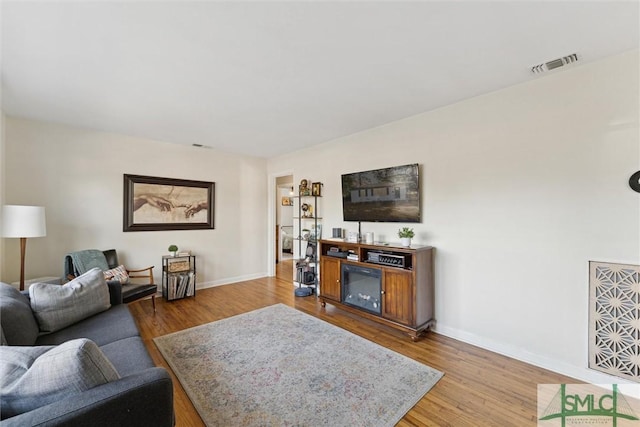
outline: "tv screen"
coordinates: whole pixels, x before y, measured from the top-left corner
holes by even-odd
[[[400,222],[417,223],[421,221],[419,181],[419,169],[418,164],[406,165],[342,175],[343,221],[380,222]]]

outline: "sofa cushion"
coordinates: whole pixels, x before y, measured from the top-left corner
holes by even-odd
[[[101,346],[100,349],[113,365],[121,377],[125,377],[155,366],[153,361],[147,351],[143,341],[140,337],[132,337],[120,340]]]
[[[96,344],[86,339],[76,339],[54,347],[26,347],[6,346],[0,347],[0,411],[2,419],[16,415],[53,402],[68,396],[81,393],[99,385],[119,379],[118,373]]]
[[[100,347],[106,344],[130,337],[139,336],[139,331],[134,319],[126,305],[116,305],[105,311],[90,317],[82,321],[50,334],[44,334],[39,336],[36,341],[36,345],[56,345],[72,339],[81,338],[87,338],[93,341]]]
[[[110,281],[116,281],[120,283],[120,284],[124,284],[128,282],[129,276],[127,271],[123,264],[117,267],[104,271],[103,273],[105,280]]]
[[[110,297],[108,288],[101,269],[95,268],[62,286],[42,283],[33,284],[29,289],[31,308],[42,332],[54,332],[66,327],[97,313],[110,309]]]
[[[0,282],[0,325],[4,339],[8,345],[33,345],[36,341],[39,332],[37,323],[32,312],[28,298],[19,291],[10,285]]]

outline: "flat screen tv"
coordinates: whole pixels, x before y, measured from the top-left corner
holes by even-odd
[[[342,175],[342,187],[343,215],[344,221],[373,222],[398,222],[417,223],[421,222],[420,196],[419,185],[419,170],[418,163],[381,169],[346,174]]]

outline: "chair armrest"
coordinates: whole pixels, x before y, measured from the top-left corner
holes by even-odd
[[[142,269],[134,270],[126,268],[128,275],[129,273],[129,278],[138,279],[145,279],[149,280],[149,284],[153,284],[154,283],[153,274],[153,270],[154,266],[152,266]],[[141,273],[143,272],[147,272],[149,273],[141,274],[134,274],[137,273]]]
[[[155,266],[151,266],[149,267],[148,267],[141,269],[138,270],[128,269],[127,270],[128,273],[136,273],[145,271],[149,270],[151,272],[154,267]]]
[[[172,380],[164,368],[154,367],[86,391],[5,420],[0,423],[1,427],[36,426],[55,426],[90,425],[94,427],[135,427],[144,425],[166,427],[174,427],[173,390]]]

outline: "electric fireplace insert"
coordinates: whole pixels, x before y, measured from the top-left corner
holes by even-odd
[[[364,267],[342,263],[341,270],[342,296],[342,303],[360,308],[375,314],[381,315],[381,283],[382,273],[381,269]]]

